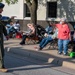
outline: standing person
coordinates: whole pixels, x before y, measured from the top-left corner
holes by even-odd
[[[7,72],[7,70],[4,66],[4,51],[3,38],[3,33],[5,35],[8,40],[7,31],[4,24],[1,22],[1,19],[0,21],[0,71],[3,72]],[[3,16],[1,14],[5,5],[2,3],[0,3],[0,18]]]
[[[58,28],[58,46],[59,52],[57,53],[62,54],[62,51],[64,55],[67,55],[68,48],[68,44],[71,39],[70,33],[70,29],[68,25],[68,23],[66,23],[66,19],[65,18],[61,18],[60,23],[54,25]]]

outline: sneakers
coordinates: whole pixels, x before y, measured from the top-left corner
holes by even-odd
[[[58,52],[59,55],[63,54],[61,53],[63,52]]]
[[[0,68],[0,72],[6,72],[9,71],[5,68]]]
[[[63,53],[65,52],[61,53],[63,52],[58,52],[59,55],[63,54],[65,56],[69,55],[67,54],[69,53]]]
[[[67,56],[69,54],[67,53],[63,53],[64,56]]]
[[[33,47],[37,50],[36,51],[42,50],[42,48],[38,47]]]

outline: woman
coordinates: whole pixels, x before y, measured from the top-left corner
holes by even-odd
[[[62,51],[64,55],[67,55],[68,47],[69,40],[71,40],[70,32],[70,28],[69,27],[67,22],[66,24],[66,19],[65,18],[61,18],[60,23],[54,25],[58,28],[58,46],[59,52],[57,53],[62,54]]]
[[[31,37],[35,35],[35,29],[33,23],[29,23],[28,25],[27,23],[27,26],[29,30],[24,34],[23,33],[22,42],[21,40],[20,45],[24,45],[25,43],[25,41],[27,37]]]

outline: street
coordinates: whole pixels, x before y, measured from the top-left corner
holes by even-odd
[[[75,74],[75,70],[73,70],[66,68],[54,65],[45,63],[44,61],[35,60],[31,58],[25,57],[18,55],[8,52],[5,52],[5,67],[8,68],[8,72],[6,73],[4,73],[0,72],[0,75],[75,75],[74,72]]]

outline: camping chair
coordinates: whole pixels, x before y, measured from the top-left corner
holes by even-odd
[[[58,39],[56,38],[57,39],[53,39],[53,40],[49,42],[49,48],[48,49],[58,50],[58,44],[57,43]]]
[[[34,28],[36,29],[35,34],[34,36],[28,36],[27,40],[26,38],[26,43],[28,44],[32,44],[30,43],[35,44],[38,42],[44,37],[44,33],[46,32],[44,28],[40,25],[38,25]]]
[[[26,39],[26,44],[36,44],[37,43],[39,39],[38,36],[34,35],[35,36],[28,36]]]

